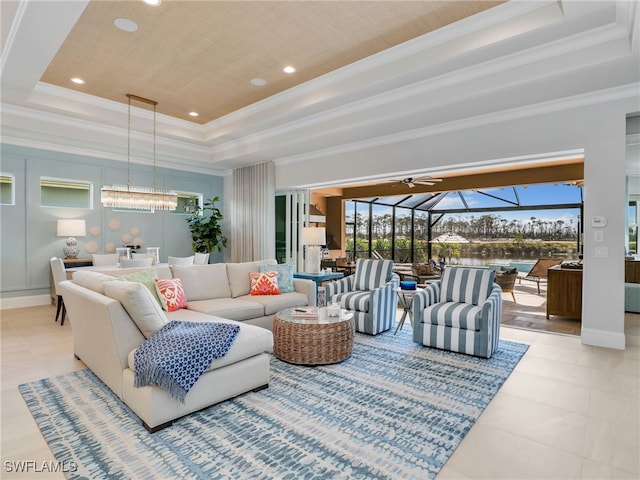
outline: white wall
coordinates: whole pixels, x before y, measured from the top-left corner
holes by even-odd
[[[519,118],[466,128],[441,134],[434,134],[386,145],[369,147],[342,153],[319,154],[311,161],[295,163],[289,162],[278,165],[276,171],[276,189],[285,189],[309,184],[310,177],[318,184],[328,182],[336,183],[369,175],[382,175],[405,170],[430,168],[451,169],[456,167],[494,163],[515,163],[512,158],[545,153],[584,150],[585,160],[585,215],[588,220],[594,216],[605,216],[609,223],[603,228],[604,242],[594,244],[594,230],[588,221],[585,227],[585,263],[583,292],[582,341],[587,344],[623,349],[625,344],[624,329],[624,218],[626,200],[625,189],[625,119],[630,110],[638,107],[623,100],[598,104],[539,114],[521,112]],[[608,258],[595,258],[595,247],[608,248]]]

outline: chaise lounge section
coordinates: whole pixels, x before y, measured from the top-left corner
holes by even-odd
[[[296,281],[296,291],[269,300],[254,298],[254,303],[242,293],[250,288],[249,271],[259,271],[264,262],[249,262],[245,264],[234,264],[230,270],[238,270],[228,278],[238,282],[233,288],[226,284],[231,296],[187,302],[188,308],[182,308],[169,312],[163,311],[149,288],[141,282],[116,278],[113,274],[131,278],[144,277],[142,269],[107,270],[110,275],[95,271],[75,272],[73,279],[59,283],[72,329],[74,354],[88,366],[141,420],[148,431],[153,432],[171,425],[175,419],[232,397],[268,386],[270,374],[270,355],[274,340],[269,326],[273,316],[268,312],[290,302],[289,306],[315,304],[315,285],[310,281]],[[191,389],[183,404],[157,385],[134,388],[134,357],[136,349],[170,320],[197,322],[221,322],[239,325],[240,330],[229,352],[223,357],[215,359]],[[197,269],[189,272],[176,270],[175,274],[182,274],[188,289],[191,281],[199,281],[199,291],[209,290],[216,297],[223,289],[218,282],[230,263],[207,266],[182,267]],[[154,272],[160,278],[173,277],[173,272],[167,267],[161,267]],[[236,319],[225,318],[214,312],[235,312]],[[241,272],[246,273],[246,282],[240,282]],[[201,310],[192,309],[192,304]]]

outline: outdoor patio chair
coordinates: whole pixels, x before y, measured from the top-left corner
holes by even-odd
[[[327,302],[335,302],[340,303],[341,307],[353,311],[355,323],[358,332],[376,335],[390,329],[395,321],[397,306],[397,298],[394,289],[399,288],[399,276],[393,272],[393,261],[387,260],[357,259],[355,273],[341,279],[326,284],[325,289]]]
[[[518,272],[516,268],[510,269],[505,269],[501,267],[495,271],[495,283],[501,287],[503,293],[511,293],[514,303],[517,303],[514,292],[514,288],[516,280],[518,276]]]
[[[440,278],[440,269],[435,266],[435,262],[431,263],[412,265],[410,271],[394,269],[395,272],[400,276],[400,280],[414,280],[420,286]]]
[[[441,280],[432,283],[414,293],[412,302],[413,318],[413,341],[427,346],[487,358],[491,357],[498,345],[502,306],[502,293],[500,287],[494,283],[495,272],[491,270],[459,267],[455,268],[448,267],[444,271]]]
[[[548,269],[553,266],[560,265],[563,261],[563,259],[553,258],[539,258],[532,268],[528,273],[523,276],[519,276],[519,284],[523,283],[521,279],[533,281],[537,283],[538,294],[540,294],[540,281],[546,281],[548,274]]]

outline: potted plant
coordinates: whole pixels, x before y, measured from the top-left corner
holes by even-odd
[[[203,253],[212,252],[217,249],[220,253],[227,245],[228,240],[222,233],[222,228],[220,223],[223,218],[221,211],[214,204],[220,200],[217,196],[209,200],[205,200],[204,206],[194,205],[188,218],[186,219],[191,233],[193,251]]]

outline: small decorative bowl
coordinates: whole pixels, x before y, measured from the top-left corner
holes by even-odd
[[[416,290],[417,286],[417,282],[415,281],[410,281],[406,280],[400,282],[400,288],[403,290]]]

